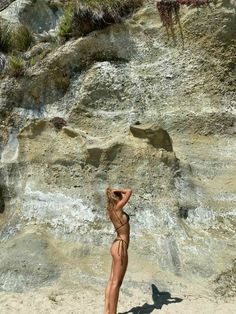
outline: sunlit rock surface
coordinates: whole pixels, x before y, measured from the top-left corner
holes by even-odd
[[[19,23],[25,25],[34,33],[40,33],[51,30],[56,28],[60,16],[61,16],[62,12],[61,8],[56,6],[50,6],[50,1],[42,0],[20,0],[10,1],[4,1],[4,2],[0,7],[0,17],[12,24],[17,24]]]
[[[181,18],[184,34],[184,47],[177,30],[177,45],[169,41],[152,4],[148,3],[123,23],[111,26],[82,38],[71,40],[50,53],[43,59],[27,70],[25,76],[19,79],[3,78],[0,87],[1,146],[0,181],[0,237],[6,249],[15,240],[15,248],[11,254],[16,254],[22,243],[17,240],[19,235],[31,237],[29,231],[43,232],[44,239],[57,247],[57,262],[60,272],[56,272],[52,279],[68,287],[85,284],[90,280],[98,287],[104,288],[110,266],[109,246],[114,236],[114,230],[106,214],[105,189],[108,185],[133,188],[133,195],[126,209],[131,215],[131,228],[130,263],[124,287],[126,292],[139,283],[158,282],[159,286],[171,290],[173,286],[187,287],[190,282],[210,294],[214,289],[219,294],[229,295],[226,284],[228,270],[232,269],[235,256],[236,173],[235,70],[235,36],[231,29],[235,24],[235,9],[218,4],[214,9],[183,8]],[[18,268],[23,279],[21,287],[5,270],[5,266],[1,266],[1,288],[10,291],[48,285],[47,278],[42,275],[37,282]],[[159,126],[151,135],[136,132],[148,125]],[[55,117],[61,118],[67,123],[59,129],[52,122]],[[46,253],[41,256],[45,263],[45,275],[51,266]],[[159,147],[158,129],[166,136]],[[21,254],[28,260],[30,252],[22,250]],[[42,243],[35,241],[37,255]],[[47,254],[53,254],[53,249],[48,245]]]
[[[39,231],[37,234],[33,233],[29,233],[23,236],[18,237],[1,246],[1,250],[0,257],[1,255],[0,278],[0,290],[19,292],[29,289],[33,287],[48,284],[54,280],[59,276],[59,270],[56,264],[55,252],[56,250],[48,245],[47,241],[40,237]]]
[[[16,0],[2,0],[0,4],[0,10],[3,10],[13,2]]]

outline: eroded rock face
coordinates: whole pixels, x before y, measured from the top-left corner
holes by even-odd
[[[48,244],[39,234],[32,234],[28,234],[13,239],[6,244],[1,246],[0,259],[1,257],[0,272],[0,290],[20,292],[44,285],[50,284],[50,283],[58,278],[60,273],[56,264],[56,260],[52,253]]]
[[[226,298],[229,297],[235,297],[236,293],[236,262],[235,259],[232,268],[229,269],[220,274],[216,279],[215,282],[216,285],[215,292],[217,295],[218,296]]]
[[[170,137],[167,131],[163,130],[160,126],[152,124],[142,125],[138,124],[135,125],[131,125],[130,128],[131,132],[135,137],[142,138],[146,138],[149,140],[150,144],[157,148],[162,148],[166,150],[167,151],[173,151],[171,138]]]
[[[19,145],[19,161],[23,163],[29,161],[34,163],[41,162],[44,160],[47,161],[47,164],[51,163],[55,163],[59,159],[65,160],[65,162],[69,162],[73,160],[74,164],[77,160],[77,162],[85,156],[83,139],[79,136],[71,136],[71,133],[62,131],[54,126],[53,122],[43,119],[45,120],[36,120],[31,122],[27,125],[20,131],[18,135]]]
[[[27,70],[25,76],[18,80],[5,78],[0,82],[1,148],[1,158],[2,196],[5,206],[1,221],[0,238],[8,242],[14,234],[32,227],[37,231],[41,228],[50,233],[55,241],[70,241],[71,252],[77,251],[76,244],[90,245],[89,252],[95,252],[93,256],[80,253],[78,257],[80,270],[86,279],[94,277],[100,285],[104,276],[104,258],[97,253],[98,248],[107,246],[113,236],[113,230],[106,216],[105,188],[109,186],[132,187],[134,192],[125,209],[132,214],[131,234],[132,244],[130,251],[142,265],[149,265],[145,278],[158,278],[161,272],[203,281],[212,279],[231,265],[233,259],[232,240],[235,229],[235,159],[236,149],[234,136],[235,122],[234,101],[235,103],[234,46],[232,39],[228,41],[229,50],[219,34],[226,32],[234,19],[234,12],[219,6],[213,11],[189,9],[183,16],[186,34],[184,50],[166,43],[166,35],[151,4],[149,2],[129,20],[119,25],[112,26],[83,38],[72,40],[47,54],[45,58]],[[134,275],[133,285],[137,284],[137,265],[130,265]],[[98,272],[94,272],[90,265],[96,256]],[[59,250],[67,256],[68,249],[62,245]],[[54,124],[56,116],[67,123]],[[72,253],[67,261],[74,258]],[[83,279],[77,274],[78,281]],[[140,120],[140,125],[134,123]]]
[[[8,6],[13,2],[16,0],[2,0],[0,4],[0,11],[4,9]]]
[[[58,7],[54,6],[54,9],[50,8],[49,1],[43,0],[16,0],[8,5],[4,5],[5,9],[1,11],[0,16],[1,17],[6,20],[13,24],[17,24],[19,23],[28,26],[31,31],[35,33],[40,33],[54,29],[57,25],[59,18],[63,11]],[[7,2],[10,3],[10,1]]]

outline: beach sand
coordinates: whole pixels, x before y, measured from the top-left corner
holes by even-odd
[[[0,302],[1,314],[48,314],[52,313],[75,314],[83,314],[87,313],[102,314],[104,301],[103,290],[99,291],[90,287],[86,287],[73,291],[54,288],[42,288],[37,291],[20,293],[0,292]],[[214,298],[206,297],[199,295],[193,295],[179,294],[177,297],[182,299],[183,301],[175,303],[163,304],[163,298],[157,298],[155,306],[151,295],[144,295],[142,291],[138,289],[132,289],[128,294],[121,291],[119,303],[118,313],[148,313],[183,314],[197,313],[200,314],[231,314],[235,313],[236,305],[235,299],[222,300],[218,300]],[[172,292],[172,298],[176,297]]]

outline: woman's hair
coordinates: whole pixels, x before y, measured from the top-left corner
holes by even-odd
[[[115,206],[120,199],[122,199],[122,193],[120,192],[113,192],[111,188],[109,186],[106,190],[107,200],[107,209],[108,211],[113,210]]]

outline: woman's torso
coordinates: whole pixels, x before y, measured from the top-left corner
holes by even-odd
[[[114,226],[115,230],[117,233],[117,237],[121,238],[122,239],[128,244],[129,244],[130,232],[129,215],[125,212],[124,211],[118,212],[113,211],[109,216]]]

